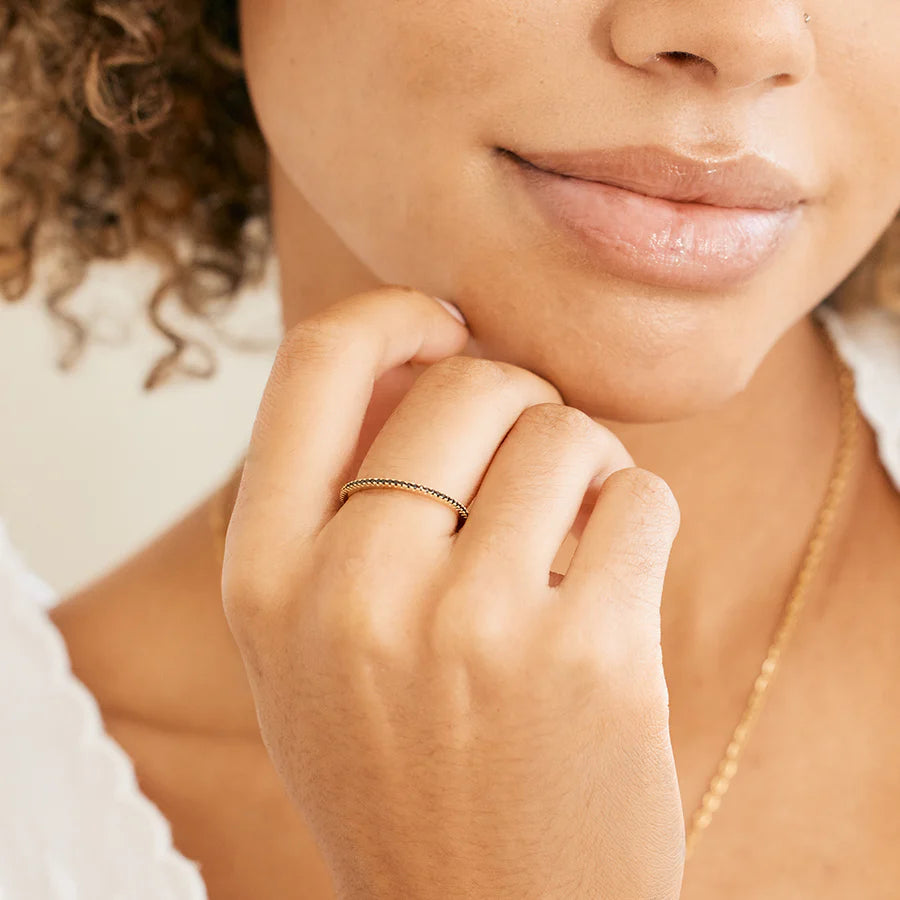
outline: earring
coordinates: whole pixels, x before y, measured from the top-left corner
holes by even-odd
[[[808,23],[810,20],[810,16],[808,13],[804,13],[804,23]]]

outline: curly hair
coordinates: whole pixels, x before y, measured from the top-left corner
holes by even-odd
[[[165,274],[147,302],[151,323],[171,344],[144,381],[149,390],[176,372],[207,378],[216,369],[210,352],[203,353],[204,365],[191,364],[186,351],[193,342],[168,325],[162,314],[163,301],[172,296],[188,314],[204,319],[215,305],[232,300],[243,286],[261,277],[271,244],[266,149],[254,115],[242,71],[236,0],[8,0],[0,15],[0,219],[0,294],[10,301],[23,297],[31,286],[36,263],[48,258],[54,262],[44,298],[48,308],[71,336],[60,364],[68,368],[82,351],[88,329],[64,303],[94,260],[122,258],[138,249],[163,262]],[[878,302],[900,311],[900,217],[826,301],[838,303]]]
[[[164,275],[149,301],[149,319],[171,346],[148,375],[144,387],[151,389],[177,371],[207,377],[215,369],[208,351],[205,365],[192,365],[186,352],[191,342],[167,324],[162,313],[163,300],[172,295],[188,314],[203,318],[215,304],[232,299],[241,287],[261,276],[269,249],[267,155],[243,78],[238,40],[237,0],[8,0],[0,15],[0,194],[0,291],[9,301],[23,297],[31,286],[36,262],[45,257],[54,261],[44,301],[71,337],[60,364],[68,368],[82,351],[88,329],[64,305],[93,260],[122,258],[137,249],[162,262]]]

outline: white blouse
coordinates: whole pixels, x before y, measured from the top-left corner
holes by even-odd
[[[57,600],[52,589],[30,572],[11,544],[0,519],[0,900],[202,900],[207,894],[196,864],[187,860],[173,846],[169,824],[157,808],[140,792],[130,758],[105,732],[95,699],[71,673],[65,642],[44,611]],[[817,309],[844,359],[855,370],[858,406],[877,434],[879,454],[892,480],[900,492],[900,318],[875,307],[844,314],[823,305]]]

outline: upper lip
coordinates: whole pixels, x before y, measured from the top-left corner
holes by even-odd
[[[801,186],[788,170],[762,156],[750,153],[733,158],[691,158],[661,146],[629,146],[580,152],[542,152],[514,153],[520,160],[551,173],[617,186],[649,196],[680,202],[696,202],[719,206],[777,210],[804,202],[805,195]]]

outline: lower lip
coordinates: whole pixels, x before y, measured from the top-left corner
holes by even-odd
[[[722,289],[746,281],[772,257],[799,219],[800,204],[773,210],[722,207],[699,203],[685,203],[650,197],[619,187],[551,173],[510,156],[524,177],[523,181],[547,218],[579,238],[604,270],[619,277],[652,284],[696,290]]]

